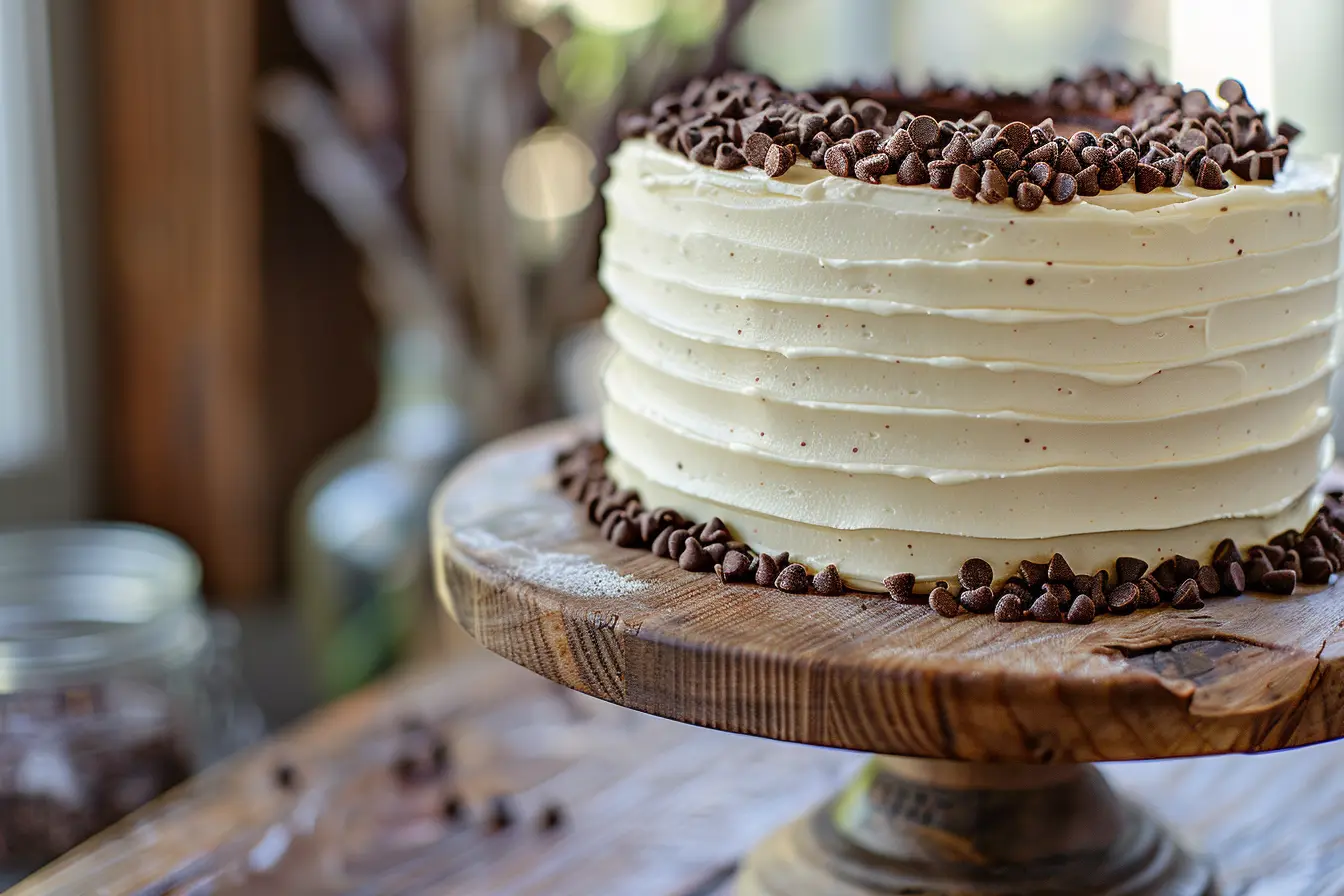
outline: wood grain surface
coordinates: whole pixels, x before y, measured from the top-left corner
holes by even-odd
[[[963,616],[952,621],[881,597],[852,593],[839,597],[792,595],[748,585],[723,585],[711,575],[684,572],[666,559],[607,544],[554,488],[551,467],[555,454],[585,435],[584,424],[564,423],[534,429],[488,447],[464,464],[439,493],[433,519],[440,591],[451,614],[484,646],[555,681],[624,706],[699,725],[791,741],[919,757],[1036,763],[1134,759],[1273,750],[1328,740],[1344,735],[1344,637],[1344,585],[1286,598],[1256,595],[1213,600],[1199,612],[1143,611],[1124,617],[1103,616],[1090,626],[996,623],[991,617]]]
[[[866,761],[859,754],[781,744],[701,729],[626,711],[565,691],[501,659],[479,651],[456,662],[430,665],[367,689],[327,709],[260,748],[208,772],[95,839],[12,891],[7,896],[234,896],[324,896],[328,894],[511,896],[727,896],[734,867],[756,839],[831,793]],[[1343,743],[1259,756],[1235,756],[1106,765],[1103,772],[1121,795],[1145,803],[1187,846],[1216,860],[1223,896],[1334,896],[1344,894]],[[403,791],[387,774],[401,719],[421,717],[449,736],[455,767],[449,778]],[[486,832],[481,805],[492,793],[516,792],[517,827],[498,835]],[[443,793],[463,792],[476,813],[460,827],[436,820]],[[563,806],[569,820],[552,836],[535,831],[535,812],[550,800]],[[274,788],[273,771],[279,762],[292,762],[300,787],[292,794]]]

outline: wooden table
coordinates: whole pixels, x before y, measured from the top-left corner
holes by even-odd
[[[632,712],[563,689],[472,647],[448,661],[404,674],[337,703],[250,753],[210,771],[11,890],[9,896],[170,896],[304,894],[445,894],[478,896],[725,896],[736,862],[767,832],[833,792],[863,762],[863,756],[704,730]],[[1149,804],[1193,849],[1215,855],[1225,896],[1330,896],[1344,891],[1344,742],[1266,755],[1112,764],[1104,768],[1117,789]],[[392,772],[396,758],[408,748],[402,723],[424,719],[449,742],[452,758],[449,774],[406,785]],[[506,793],[513,824],[491,832],[489,801]],[[449,795],[461,794],[470,811],[460,823],[444,818]],[[561,806],[566,820],[555,830],[541,830],[540,817],[550,804]],[[286,763],[295,771],[292,791],[278,786],[276,768]]]

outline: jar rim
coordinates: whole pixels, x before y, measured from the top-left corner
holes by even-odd
[[[170,665],[193,660],[207,645],[208,630],[200,597],[201,568],[199,559],[184,541],[164,531],[138,524],[94,522],[0,530],[0,693],[85,681],[112,668],[142,664]]]

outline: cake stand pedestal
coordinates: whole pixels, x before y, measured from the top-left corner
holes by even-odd
[[[682,571],[668,560],[609,545],[555,487],[552,460],[586,432],[579,423],[541,427],[489,446],[462,465],[439,492],[433,515],[436,576],[442,598],[452,616],[482,645],[556,682],[630,708],[716,729],[879,754],[847,788],[826,804],[768,837],[743,865],[736,892],[753,896],[968,896],[972,894],[1091,894],[1097,896],[1199,896],[1216,892],[1211,868],[1190,854],[1143,810],[1114,794],[1092,762],[1281,749],[1344,737],[1344,586],[1286,598],[1255,596],[1213,600],[1200,612],[1144,611],[1125,617],[1102,616],[1090,626],[1001,622],[975,615],[950,620],[873,595],[797,596]]]

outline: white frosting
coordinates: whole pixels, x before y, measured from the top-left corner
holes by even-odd
[[[835,562],[850,584],[872,588],[893,571],[912,571],[925,580],[950,577],[964,558],[980,555],[1007,573],[1018,560],[1063,549],[1077,568],[1095,568],[1125,553],[1152,559],[1174,552],[1203,555],[1224,535],[1252,542],[1306,521],[1318,472],[1333,457],[1325,390],[1335,359],[1340,240],[1337,161],[1293,158],[1280,180],[1211,192],[1188,186],[1139,195],[1130,188],[1024,214],[1008,202],[992,206],[954,199],[947,191],[838,179],[804,164],[773,180],[753,168],[728,173],[700,166],[642,139],[626,142],[613,158],[601,278],[613,301],[606,327],[620,349],[607,371],[604,427],[615,477],[652,500],[700,515],[715,513],[759,549],[788,550],[811,566]]]

